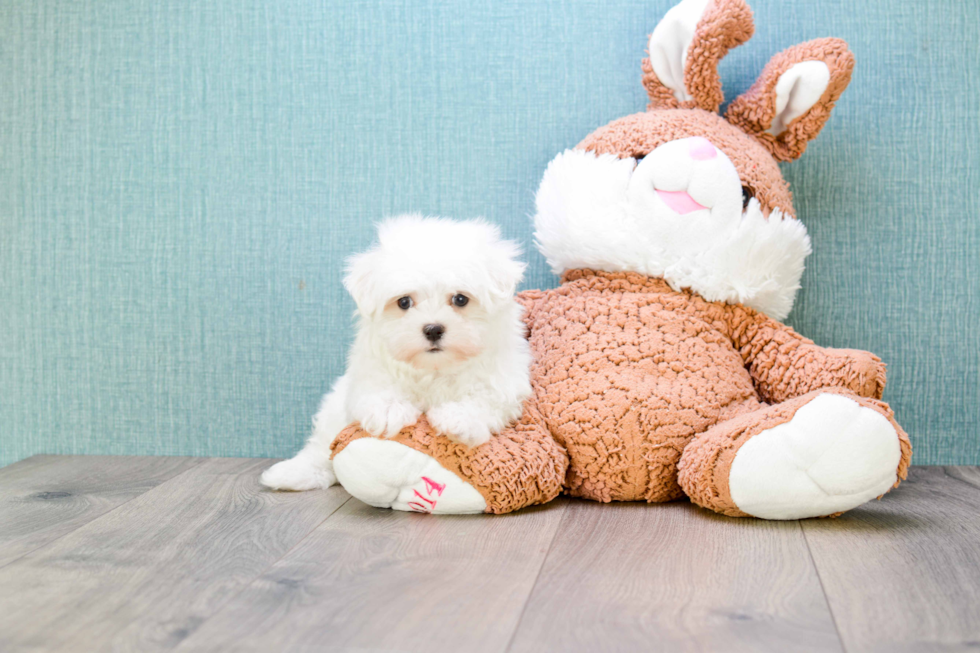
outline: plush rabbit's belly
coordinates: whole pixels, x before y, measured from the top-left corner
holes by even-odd
[[[531,380],[543,414],[554,436],[567,448],[571,461],[567,484],[571,494],[601,501],[622,500],[667,501],[683,495],[676,481],[680,453],[692,437],[722,420],[760,405],[742,359],[729,340],[700,317],[672,306],[674,298],[648,293],[588,293],[570,295],[554,294],[545,309],[554,319],[539,320],[530,340],[535,357]]]

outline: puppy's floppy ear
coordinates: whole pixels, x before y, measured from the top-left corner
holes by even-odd
[[[345,288],[354,300],[361,315],[367,317],[381,311],[384,307],[384,299],[379,298],[380,293],[375,280],[379,261],[377,259],[377,248],[375,247],[365,252],[351,256],[347,259],[346,272],[343,282]]]
[[[487,223],[482,223],[483,228],[487,229],[486,239],[486,252],[483,262],[487,282],[486,286],[488,293],[487,300],[495,304],[512,299],[526,269],[526,264],[519,259],[522,254],[522,248],[513,241],[502,239],[498,227]]]
[[[517,260],[522,252],[520,247],[512,241],[501,241],[496,245],[499,250],[498,260],[491,270],[491,284],[496,298],[503,300],[511,299],[516,292],[517,287],[523,278],[527,263]]]
[[[757,139],[778,161],[790,161],[802,155],[809,141],[815,138],[826,122],[836,102],[850,81],[855,59],[844,41],[833,38],[822,38],[796,45],[773,57],[751,88],[732,102],[725,115],[727,121]]]

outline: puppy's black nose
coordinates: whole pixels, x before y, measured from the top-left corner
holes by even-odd
[[[445,331],[445,327],[441,324],[427,324],[422,329],[424,335],[429,341],[434,343],[440,340]]]

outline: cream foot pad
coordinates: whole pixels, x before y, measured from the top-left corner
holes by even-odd
[[[753,437],[740,448],[731,466],[729,484],[732,501],[745,513],[765,519],[796,519],[828,515],[851,509],[887,492],[896,482],[901,453],[899,435],[885,416],[848,398],[833,394],[821,394],[799,409],[790,421],[766,430]]]
[[[334,471],[342,486],[354,497],[372,506],[397,510],[441,514],[468,514],[485,512],[487,507],[484,498],[477,490],[441,465],[432,457],[395,441],[372,438],[360,438],[349,443],[333,459]]]

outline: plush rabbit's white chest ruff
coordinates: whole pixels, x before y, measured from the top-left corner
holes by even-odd
[[[754,198],[743,210],[740,183],[732,163],[719,151],[709,160],[686,161],[683,154],[697,145],[684,139],[663,145],[641,161],[578,150],[563,151],[549,165],[536,195],[535,242],[556,275],[568,269],[587,268],[609,271],[631,271],[664,278],[675,290],[690,289],[708,300],[743,304],[782,321],[792,308],[806,259],[811,251],[810,240],[802,223],[775,210],[765,216]]]

